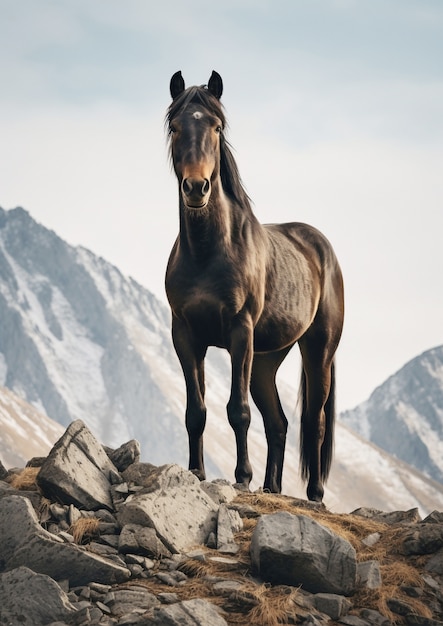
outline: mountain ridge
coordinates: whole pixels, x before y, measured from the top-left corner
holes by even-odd
[[[352,410],[343,412],[340,416],[341,421],[370,441],[400,459],[407,462],[437,481],[443,482],[443,344],[426,351],[411,360],[390,377],[371,394],[368,400]]]

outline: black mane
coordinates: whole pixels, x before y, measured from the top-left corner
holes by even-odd
[[[205,86],[192,86],[185,90],[171,102],[166,114],[165,122],[165,126],[170,137],[170,128],[172,121],[176,116],[184,111],[189,104],[194,103],[199,104],[221,120],[222,124],[222,129],[220,147],[221,154],[220,167],[220,174],[224,191],[237,203],[242,206],[250,208],[250,200],[243,186],[236,162],[231,151],[231,147],[224,134],[227,123],[222,104],[218,99],[213,96]]]

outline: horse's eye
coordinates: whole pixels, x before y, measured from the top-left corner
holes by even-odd
[[[176,132],[176,128],[175,126],[171,124],[169,127],[169,133],[172,134]]]
[[[219,124],[219,126],[217,126],[215,130],[217,133],[221,133],[222,132],[222,128]]]

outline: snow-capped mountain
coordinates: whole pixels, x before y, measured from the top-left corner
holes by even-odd
[[[89,424],[104,443],[113,445],[136,436],[154,463],[165,459],[165,446],[178,449],[183,437],[183,428],[177,415],[182,409],[165,403],[161,386],[168,387],[170,379],[178,379],[179,369],[176,365],[168,333],[168,311],[150,293],[135,282],[122,276],[117,269],[84,249],[69,246],[53,233],[35,222],[23,208],[0,213],[0,346],[0,382],[64,426],[78,418]],[[177,461],[185,462],[186,451]]]
[[[344,412],[340,417],[341,421],[369,440],[396,457],[405,461],[430,477],[443,483],[443,345],[427,351],[413,359],[374,391],[366,402],[349,411]]]
[[[133,437],[141,443],[142,460],[157,464],[174,462],[187,466],[187,438],[184,426],[185,389],[182,373],[171,342],[169,310],[148,291],[107,262],[82,248],[68,245],[52,232],[37,223],[21,208],[8,211],[0,210],[0,383],[32,406],[34,419],[17,419],[18,412],[0,411],[0,457],[5,464],[18,465],[17,455],[26,461],[27,450],[14,450],[14,425],[31,440],[42,427],[44,413],[65,428],[74,419],[82,419],[102,443],[115,447]],[[339,423],[336,438],[336,458],[326,492],[325,503],[333,510],[348,511],[359,506],[370,506],[386,510],[419,506],[423,512],[443,506],[443,487],[377,449]],[[235,461],[235,438],[227,421],[225,408],[229,395],[230,371],[225,352],[211,350],[206,365],[208,417],[205,435],[205,460],[209,478],[224,477],[233,480]],[[284,475],[284,493],[304,497],[305,491],[298,478],[297,419],[293,410],[298,391],[282,384],[281,395],[290,423]],[[261,417],[254,409],[249,439],[254,475],[253,489],[262,485],[266,454],[265,439]],[[48,440],[53,444],[61,433],[57,425]],[[40,453],[48,453],[47,441]],[[39,454],[34,448],[28,457]],[[5,391],[9,405],[12,397]]]

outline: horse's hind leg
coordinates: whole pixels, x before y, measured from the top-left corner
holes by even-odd
[[[282,488],[282,476],[286,439],[287,427],[288,423],[282,408],[275,382],[276,373],[280,365],[290,349],[290,347],[279,352],[254,355],[250,388],[253,399],[263,418],[268,447],[267,463],[264,484],[264,488],[275,493],[280,493]]]
[[[303,479],[308,480],[307,493],[309,500],[321,502],[324,494],[324,489],[323,485],[328,476],[331,464],[333,449],[333,438],[335,411],[334,401],[335,381],[334,365],[333,358],[336,346],[320,342],[318,336],[310,337],[306,334],[299,342],[303,363],[301,391],[302,407],[300,438],[301,468]]]

